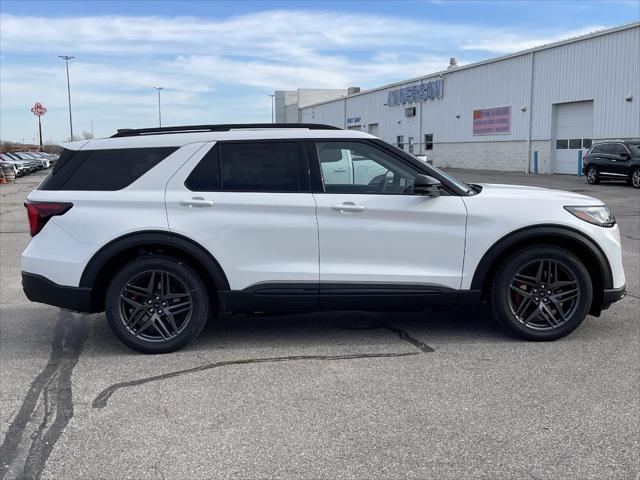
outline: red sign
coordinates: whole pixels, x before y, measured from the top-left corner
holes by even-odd
[[[47,110],[40,102],[36,102],[32,108],[31,107],[31,112],[36,116],[40,117],[46,114]]]
[[[493,108],[473,111],[473,135],[483,135],[506,134],[510,134],[511,130],[511,106],[505,107]]]

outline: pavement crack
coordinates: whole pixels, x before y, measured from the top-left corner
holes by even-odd
[[[385,329],[397,334],[399,338],[409,343],[418,349],[418,352],[389,353],[371,353],[336,355],[303,355],[246,359],[233,360],[210,363],[190,368],[130,381],[116,383],[105,388],[96,396],[92,403],[92,407],[96,409],[104,408],[113,394],[120,389],[137,386],[156,381],[160,381],[179,376],[228,366],[267,363],[274,363],[294,361],[338,361],[371,358],[388,358],[413,356],[434,351],[431,347],[416,339],[400,328],[385,324],[381,324],[363,328],[342,328],[348,330],[362,330]]]
[[[401,340],[403,340],[411,344],[420,350],[425,353],[429,353],[434,352],[434,349],[421,341],[413,337],[407,332],[395,326],[386,324],[378,324],[373,326],[361,327],[343,327],[344,330],[366,330],[385,329],[397,334]]]
[[[264,363],[275,363],[293,361],[333,361],[350,360],[368,358],[389,358],[419,355],[422,352],[405,352],[401,353],[373,353],[338,355],[304,355],[233,360],[210,363],[187,369],[180,370],[150,377],[117,383],[110,386],[101,391],[96,397],[92,403],[92,408],[101,409],[105,407],[109,399],[117,390],[125,388],[176,377],[186,374],[200,372],[217,368],[238,365],[242,365]]]
[[[73,370],[78,360],[88,333],[88,326],[84,318],[61,310],[58,317],[48,363],[32,382],[19,410],[7,431],[3,442],[0,446],[0,479],[9,478],[39,478],[50,455],[57,441],[73,415],[73,408],[71,378]]]

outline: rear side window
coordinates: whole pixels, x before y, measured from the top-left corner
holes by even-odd
[[[216,144],[194,169],[185,182],[186,187],[193,191],[221,191],[254,192],[310,192],[306,158],[299,142],[283,142],[236,142]]]
[[[53,171],[41,185],[39,189],[46,190],[113,191],[123,189],[132,183],[168,156],[177,150],[177,147],[158,147],[151,148],[63,151]]]

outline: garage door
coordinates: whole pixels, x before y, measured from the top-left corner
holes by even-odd
[[[586,151],[591,145],[591,141],[593,129],[593,101],[575,102],[554,105],[555,125],[552,173],[577,174],[579,153],[580,150]]]

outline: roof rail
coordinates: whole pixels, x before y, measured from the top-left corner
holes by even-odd
[[[246,124],[230,124],[208,125],[200,125],[180,126],[151,128],[133,129],[118,129],[116,134],[112,135],[111,138],[161,134],[170,133],[218,132],[221,132],[240,129],[295,129],[328,130],[340,130],[340,128],[328,125],[316,124],[307,124],[303,123],[299,124],[269,123],[250,123]]]

